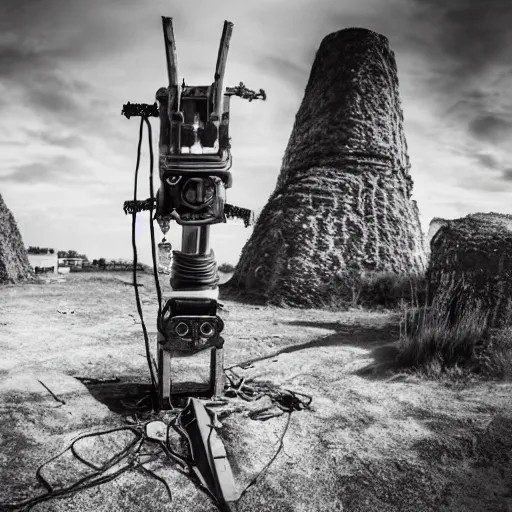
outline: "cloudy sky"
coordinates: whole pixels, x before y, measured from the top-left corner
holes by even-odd
[[[218,0],[176,1],[164,0],[0,0],[0,192],[16,218],[26,246],[35,245],[78,250],[93,258],[131,258],[131,218],[122,212],[123,202],[132,196],[139,118],[128,120],[119,114],[125,102],[153,103],[156,90],[167,83],[161,16],[173,16],[180,74],[189,84],[211,84],[224,19],[234,22],[224,86],[245,82],[250,88],[267,90],[268,101],[250,103],[235,97],[232,102],[230,131],[233,147],[233,187],[226,192],[229,203],[257,210],[263,206],[275,186],[283,155],[318,46],[325,35],[347,27],[366,27],[387,36],[396,57],[414,188],[424,230],[433,216],[452,218],[478,211],[512,212],[512,156],[508,150],[512,136],[512,2],[508,0]],[[230,222],[212,227],[212,242],[218,261],[235,263],[252,229]],[[148,213],[139,216],[138,238],[140,259],[150,263]],[[149,197],[147,143],[141,167],[139,198]],[[179,249],[179,228],[174,224],[169,240]],[[158,119],[152,119],[154,142],[158,135]]]

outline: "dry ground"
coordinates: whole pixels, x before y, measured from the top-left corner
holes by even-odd
[[[252,359],[253,365],[245,370],[235,369],[240,375],[265,380],[313,396],[312,409],[293,413],[282,451],[265,476],[239,502],[238,511],[281,511],[285,512],[334,511],[438,511],[445,512],[512,511],[512,383],[471,382],[463,384],[427,381],[388,370],[398,338],[396,317],[389,313],[345,312],[268,308],[225,301],[226,367]],[[45,491],[34,476],[37,466],[63,449],[79,434],[122,425],[127,413],[119,398],[134,399],[148,381],[144,347],[129,275],[124,273],[67,275],[64,282],[0,287],[0,409],[0,502],[13,502]],[[161,484],[140,473],[126,473],[114,481],[70,497],[37,505],[35,511],[216,511],[212,502],[166,461],[158,470],[173,490],[172,506]],[[287,416],[263,422],[250,420],[243,410],[224,419],[220,433],[225,442],[237,482],[242,489],[273,455]],[[207,358],[202,356],[174,361],[175,381],[203,379]],[[82,467],[68,459],[50,465],[44,473],[52,482],[71,483],[84,473]],[[111,436],[83,443],[79,450],[90,459],[101,457],[126,441],[126,436]],[[145,317],[152,338],[155,334],[156,301],[151,275],[141,278]],[[122,381],[118,384],[87,387],[74,377],[107,378],[116,376]],[[232,399],[233,407],[261,407]]]

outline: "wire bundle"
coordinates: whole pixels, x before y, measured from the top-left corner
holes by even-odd
[[[143,465],[156,461],[160,454],[167,451],[163,446],[161,451],[145,453],[141,450],[147,439],[142,432],[133,427],[126,426],[89,434],[82,435],[76,439],[64,450],[39,466],[36,471],[36,479],[46,488],[46,493],[15,503],[0,503],[0,511],[20,511],[27,512],[40,503],[57,498],[69,497],[79,492],[111,481],[129,470],[140,470],[164,484],[171,501],[172,497],[171,489],[165,480]],[[128,445],[101,466],[96,465],[80,456],[75,449],[75,444],[82,439],[123,431],[130,431],[136,436]],[[54,488],[42,473],[44,467],[61,457],[68,451],[78,460],[95,471],[66,487]],[[142,460],[145,456],[146,460]]]
[[[226,510],[225,505],[201,482],[192,468],[197,462],[172,450],[169,431],[173,430],[183,437],[187,438],[180,421],[183,409],[173,409],[174,418],[167,424],[167,432],[164,440],[157,441],[147,435],[146,427],[151,421],[141,422],[135,414],[136,421],[130,425],[82,435],[74,440],[67,448],[38,467],[36,471],[36,477],[46,490],[44,494],[15,503],[0,503],[0,511],[29,511],[38,504],[52,499],[69,497],[79,492],[111,481],[129,470],[139,470],[161,482],[165,487],[171,502],[173,497],[169,484],[145,465],[159,459],[163,454],[176,463],[175,469],[188,476],[195,485],[209,496],[220,511]],[[281,411],[273,412],[266,408],[249,415],[250,419],[264,421],[288,413],[287,420],[275,453],[262,469],[242,491],[237,501],[238,503],[251,487],[258,483],[282,450],[284,438],[288,430],[293,412],[309,408],[312,400],[311,396],[285,389],[267,382],[260,382],[239,377],[231,368],[226,376],[229,382],[226,388],[226,396],[236,396],[248,401],[255,401],[267,395]],[[75,444],[82,439],[125,431],[134,433],[134,438],[121,451],[99,466],[87,460],[76,451]],[[65,487],[54,488],[42,473],[44,467],[63,456],[68,450],[75,458],[92,469],[92,473]],[[212,402],[209,406],[225,406],[229,400]],[[219,419],[226,415],[221,412],[213,416]],[[212,421],[209,429],[215,428],[216,421]],[[153,412],[147,412],[148,417],[153,417]],[[145,407],[134,407],[139,410]]]
[[[171,285],[174,290],[193,289],[202,290],[216,287],[219,280],[214,252],[211,250],[209,254],[186,254],[180,251],[173,251],[173,258],[171,268]]]
[[[140,318],[144,338],[146,357],[151,380],[151,393],[153,408],[158,411],[159,408],[157,381],[152,363],[148,332],[144,321],[140,297],[138,289],[137,276],[138,253],[136,243],[136,220],[137,210],[133,208],[132,215],[132,233],[133,265],[133,282],[135,294],[137,310]],[[153,178],[153,170],[154,160],[152,146],[151,125],[146,117],[141,117],[135,174],[134,179],[134,186],[133,205],[138,205],[137,195],[139,166],[140,166],[144,122],[146,123],[148,130],[150,161],[150,206],[154,205]],[[159,309],[159,314],[161,314],[162,306],[162,295],[158,275],[156,262],[154,229],[152,215],[152,209],[150,209],[150,228],[152,247],[153,271],[158,299]]]

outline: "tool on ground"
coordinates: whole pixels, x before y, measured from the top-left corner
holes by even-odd
[[[194,463],[193,469],[203,485],[223,503],[229,504],[236,501],[240,495],[236,488],[231,468],[223,442],[216,431],[215,418],[198,399],[190,398],[188,403],[178,417],[178,428],[188,439]]]

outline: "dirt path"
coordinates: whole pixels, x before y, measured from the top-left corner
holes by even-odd
[[[338,312],[257,307],[226,301],[222,315],[226,323],[226,367],[252,360],[248,369],[233,368],[239,375],[267,381],[313,396],[312,409],[292,414],[283,449],[266,474],[241,500],[238,511],[369,511],[501,511],[512,511],[512,383],[474,383],[462,385],[424,381],[408,375],[395,375],[385,369],[396,350],[397,331],[392,317],[386,313]],[[34,476],[37,466],[59,452],[78,434],[123,425],[120,402],[138,396],[148,379],[143,341],[128,274],[69,274],[65,282],[0,289],[0,406],[1,410],[0,437],[0,502],[14,502],[45,491]],[[33,508],[38,511],[216,511],[213,503],[168,462],[162,462],[157,472],[168,481],[173,493],[173,506],[161,484],[141,473],[128,472],[114,481],[67,498],[41,504]],[[225,418],[221,431],[237,481],[241,489],[260,471],[274,453],[286,423],[286,416],[262,422],[252,420],[243,411]],[[129,433],[82,441],[79,449],[91,459],[104,457],[129,441]],[[70,457],[51,464],[44,473],[54,484],[72,483],[84,474],[84,468]],[[207,357],[178,359],[173,366],[176,380],[205,378]],[[150,276],[141,276],[145,318],[150,334],[154,335],[156,302]],[[99,394],[93,384],[87,387],[74,377],[102,379],[117,376],[119,381]],[[231,399],[232,406],[247,410],[267,405]]]

